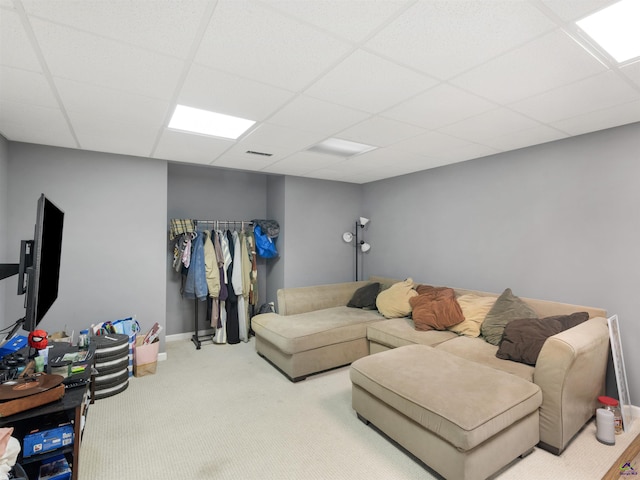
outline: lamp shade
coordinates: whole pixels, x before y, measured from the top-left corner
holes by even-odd
[[[359,217],[359,222],[361,227],[364,227],[370,220],[370,219],[363,217]]]
[[[371,249],[371,245],[365,242],[362,242],[360,247],[362,252],[367,252]]]
[[[353,234],[350,232],[345,232],[342,237],[345,242],[351,242],[353,239]]]

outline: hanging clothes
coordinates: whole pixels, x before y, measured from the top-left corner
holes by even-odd
[[[228,244],[231,262],[227,270],[227,280],[228,298],[225,304],[227,315],[226,329],[227,333],[227,343],[232,344],[236,344],[240,342],[239,333],[238,304],[238,297],[232,283],[234,265],[235,251],[235,245],[233,235],[231,231],[227,229],[226,234]]]
[[[192,244],[191,260],[186,279],[184,290],[184,296],[187,298],[196,298],[201,301],[205,301],[207,297],[208,293],[206,278],[203,237],[200,233],[196,232]]]

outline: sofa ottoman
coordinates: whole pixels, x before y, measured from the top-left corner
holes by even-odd
[[[518,457],[529,453],[539,441],[539,426],[538,409],[542,402],[542,393],[537,385],[511,374],[494,369],[424,345],[410,345],[378,353],[355,361],[349,369],[352,383],[352,404],[360,419],[374,426],[445,478],[466,479],[483,479],[495,473]]]

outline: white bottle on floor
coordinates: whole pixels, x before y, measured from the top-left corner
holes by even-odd
[[[596,411],[596,438],[602,443],[608,445],[615,445],[615,423],[614,414],[612,411],[602,408],[598,408]]]

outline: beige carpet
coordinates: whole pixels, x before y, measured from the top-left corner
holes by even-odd
[[[359,421],[351,407],[351,388],[347,368],[342,368],[293,384],[256,354],[253,341],[236,345],[204,344],[200,351],[188,340],[167,343],[167,360],[159,363],[156,374],[130,380],[128,389],[123,393],[98,401],[90,407],[80,455],[79,470],[81,480],[200,479],[280,479],[361,479],[374,480],[439,478],[374,430]],[[618,436],[615,446],[606,446],[595,440],[595,422],[590,422],[560,457],[538,449],[497,476],[499,480],[544,479],[600,479],[640,430],[640,420],[636,419],[631,432]]]

